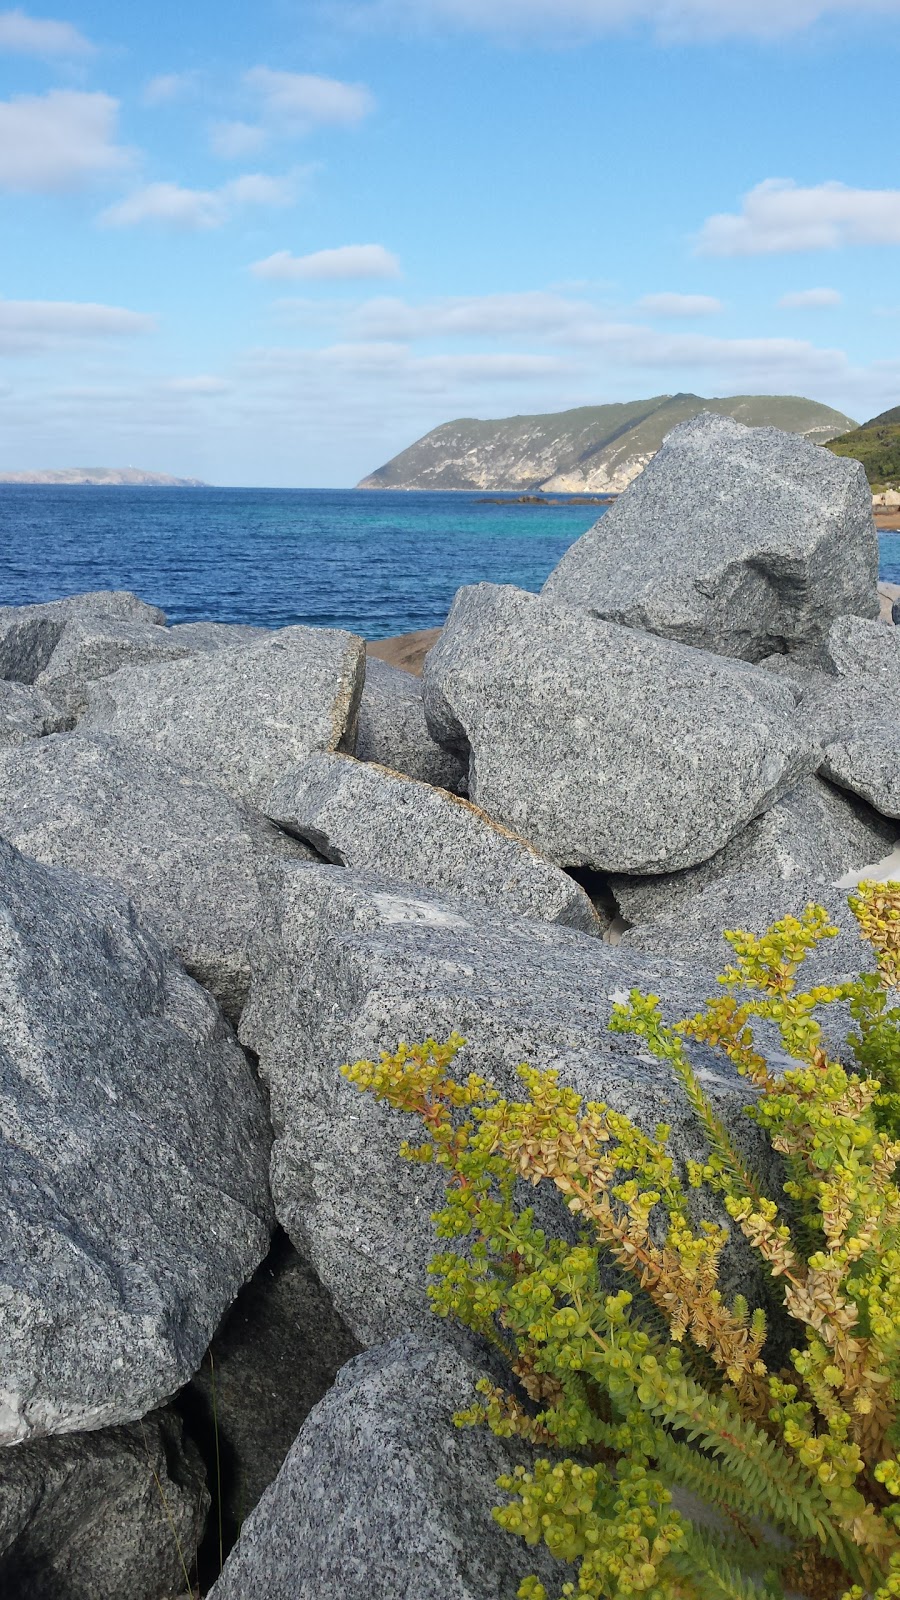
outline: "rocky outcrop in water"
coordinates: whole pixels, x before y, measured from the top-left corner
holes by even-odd
[[[177,626],[131,594],[96,594],[0,611],[0,1212],[0,1589],[28,1600],[173,1600],[191,1584],[221,1600],[247,1595],[505,1600],[537,1557],[490,1521],[495,1477],[526,1459],[512,1443],[451,1424],[493,1356],[433,1321],[424,1291],[440,1177],[396,1159],[406,1119],[348,1085],[340,1064],[425,1036],[465,1035],[457,1070],[484,1072],[509,1092],[524,1059],[651,1128],[666,1117],[677,1163],[704,1153],[697,1125],[670,1071],[608,1025],[612,1006],[633,984],[659,994],[669,1015],[693,1011],[710,992],[734,922],[755,930],[817,898],[841,931],[816,957],[819,978],[857,970],[865,955],[838,884],[900,873],[899,644],[888,608],[876,621],[875,533],[851,467],[788,437],[748,435],[721,421],[691,424],[537,595],[490,584],[462,590],[440,637],[385,643],[412,665],[431,644],[423,681],[366,656],[363,640],[336,630]],[[706,1081],[719,1112],[753,1160],[770,1160],[744,1115],[747,1085],[717,1057]],[[729,1244],[724,1286],[754,1292],[745,1255]],[[553,1195],[536,1192],[540,1223],[559,1233],[572,1225]],[[552,1593],[570,1574],[538,1551]],[[744,473],[739,529],[731,487],[735,461]],[[681,509],[702,510],[702,553]]]

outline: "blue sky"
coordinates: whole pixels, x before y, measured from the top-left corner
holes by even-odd
[[[807,393],[861,419],[900,401],[900,179],[892,109],[900,68],[900,0],[472,0],[259,0],[253,5],[195,0],[123,7],[120,2],[0,12],[0,469],[132,464],[227,484],[349,485],[437,423],[459,415],[496,416],[683,391]]]

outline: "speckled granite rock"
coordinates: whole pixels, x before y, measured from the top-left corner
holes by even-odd
[[[37,686],[65,713],[74,721],[84,709],[89,683],[106,677],[127,666],[178,659],[189,656],[195,647],[173,637],[173,631],[153,623],[102,617],[72,617],[66,623],[47,664],[35,680]]]
[[[151,1414],[138,1424],[34,1441],[0,1452],[0,1590],[12,1600],[165,1600],[185,1586],[178,1543],[190,1570],[211,1501],[198,1451],[184,1437],[179,1416],[169,1410]]]
[[[129,591],[100,591],[72,596],[44,604],[0,607],[0,677],[32,684],[47,665],[68,621],[78,619],[95,622],[100,619],[126,621],[147,624],[163,624],[166,618],[161,610],[144,602]]]
[[[291,841],[260,816],[215,787],[196,780],[153,754],[111,737],[78,733],[31,741],[20,749],[0,750],[0,835],[45,863],[72,868],[119,883],[168,938],[192,975],[213,992],[232,1021],[238,1018],[249,986],[248,941],[261,909],[260,875],[272,859],[307,858],[311,855],[299,842]]]
[[[788,915],[799,915],[811,903],[823,905],[840,932],[839,938],[826,940],[803,966],[803,986],[873,969],[872,950],[862,941],[844,891],[800,876],[785,879],[740,873],[719,879],[682,904],[673,913],[629,930],[622,936],[620,951],[643,951],[664,958],[695,961],[721,969],[732,960],[731,948],[723,936],[723,929],[740,929],[760,936],[776,921]]]
[[[269,1255],[243,1290],[211,1344],[212,1365],[207,1357],[183,1399],[195,1426],[199,1412],[212,1459],[217,1447],[221,1466],[226,1539],[233,1538],[279,1470],[309,1412],[331,1386],[339,1370],[360,1348],[338,1317],[329,1295],[280,1230]]]
[[[369,655],[367,659],[365,681],[360,707],[355,753],[360,760],[376,762],[414,778],[455,793],[466,793],[468,779],[467,763],[435,742],[428,729],[425,718],[422,679]]]
[[[595,526],[570,547],[544,586],[543,595],[558,602],[586,608],[595,615],[711,650],[756,661],[773,651],[813,648],[842,612],[877,618],[878,542],[871,511],[871,496],[861,464],[835,456],[800,436],[772,428],[747,428],[730,419],[705,413],[671,431],[657,455]]]
[[[596,938],[327,866],[277,869],[282,886],[272,884],[255,957],[252,989],[240,1036],[259,1056],[276,1135],[271,1174],[278,1219],[334,1297],[335,1307],[361,1343],[370,1344],[432,1321],[425,1297],[427,1266],[436,1245],[430,1217],[444,1190],[439,1174],[398,1160],[398,1145],[415,1134],[410,1119],[360,1093],[339,1074],[340,1063],[395,1048],[400,1039],[445,1038],[456,1028],[468,1042],[457,1070],[486,1072],[505,1094],[519,1090],[518,1063],[558,1068],[563,1080],[654,1128],[662,1118],[673,1127],[673,1147],[681,1156],[701,1154],[697,1128],[672,1075],[631,1041],[607,1030],[613,1001],[635,984],[660,995],[678,1016],[692,1014],[715,987],[713,972],[612,948]],[[742,1111],[746,1090],[729,1066],[714,1062],[705,1081],[740,1141],[756,1138]],[[536,1199],[548,1226],[565,1229],[566,1213],[554,1193]],[[743,1256],[732,1280],[747,1288],[747,1269]]]
[[[874,687],[882,687],[895,693],[900,701],[900,630],[854,616],[842,616],[835,621],[823,646],[823,656],[828,667],[841,678],[861,678]]]
[[[0,746],[21,744],[31,739],[38,738],[55,731],[65,724],[65,718],[46,696],[32,685],[13,680],[9,681],[0,680]]]
[[[335,754],[315,753],[278,781],[265,807],[267,815],[334,863],[502,908],[510,912],[599,934],[600,926],[589,897],[579,885],[530,846],[464,800],[378,766]]]
[[[900,819],[900,700],[896,700],[892,716],[855,724],[853,730],[826,746],[822,770],[834,782],[864,798],[886,817]]]
[[[353,748],[365,667],[364,641],[347,632],[303,627],[283,628],[259,643],[208,652],[160,666],[132,667],[90,687],[82,728],[114,734],[160,755],[239,797],[258,805],[279,775],[314,749]]]
[[[5,950],[0,982],[0,1059],[4,1140],[0,1176],[0,1443],[133,1421],[170,1396],[192,1374],[225,1310],[267,1251],[272,1222],[266,1176],[270,1132],[263,1101],[244,1057],[211,997],[189,978],[164,945],[140,924],[125,894],[92,880],[39,864],[0,842],[0,922]]]
[[[483,584],[458,591],[449,619],[425,666],[425,707],[432,733],[450,748],[471,747],[470,799],[562,865],[584,865],[606,872],[653,873],[676,870],[707,860],[818,763],[816,745],[793,716],[798,690],[770,673],[543,601],[514,588]]]
[[[881,858],[893,846],[900,829],[861,802],[817,777],[809,777],[752,823],[716,856],[699,866],[676,874],[640,878],[613,876],[609,882],[623,916],[635,924],[673,913],[714,880],[739,874],[784,879],[800,877],[810,883],[831,884],[855,868]]]
[[[179,643],[188,645],[192,651],[200,652],[251,644],[271,636],[274,630],[261,626],[205,621],[173,625],[167,630],[170,637]]]
[[[573,1570],[497,1527],[490,1513],[500,1498],[495,1479],[531,1459],[519,1441],[500,1441],[484,1428],[455,1428],[452,1414],[471,1403],[475,1385],[488,1364],[476,1346],[460,1347],[434,1337],[407,1337],[361,1355],[342,1370],[333,1389],[309,1416],[275,1482],[244,1527],[209,1600],[245,1600],[257,1594],[269,1600],[469,1600],[508,1600],[528,1573],[537,1573],[555,1594]]]

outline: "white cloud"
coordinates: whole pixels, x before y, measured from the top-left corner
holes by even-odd
[[[142,102],[147,106],[155,106],[170,103],[190,93],[195,87],[197,75],[194,71],[156,75],[148,81],[142,93]]]
[[[238,120],[220,122],[213,124],[210,130],[210,145],[213,153],[225,159],[239,159],[258,150],[267,142],[267,131],[261,127]]]
[[[290,280],[349,281],[398,278],[401,274],[400,264],[397,257],[378,244],[366,244],[324,249],[298,258],[284,249],[251,265],[250,271],[258,278],[277,281]]]
[[[375,19],[401,27],[449,24],[483,33],[550,35],[553,40],[614,33],[637,27],[649,27],[661,42],[741,36],[765,40],[782,37],[844,15],[856,22],[861,16],[888,17],[900,14],[900,0],[343,0],[342,9],[358,18]]]
[[[212,190],[191,189],[172,182],[158,182],[146,185],[104,211],[98,220],[106,227],[125,227],[148,223],[190,230],[205,230],[221,227],[240,207],[257,205],[283,207],[292,204],[296,197],[298,174],[278,178],[263,174],[246,174]]]
[[[249,70],[244,76],[244,82],[261,99],[263,116],[285,131],[304,133],[322,126],[354,126],[374,110],[374,97],[363,84],[351,84],[321,76],[280,71],[261,66]]]
[[[156,325],[155,317],[119,307],[78,302],[28,301],[0,300],[0,349],[9,354],[19,354],[45,350],[80,342],[132,336],[152,331]]]
[[[696,244],[701,255],[738,256],[830,249],[851,245],[900,245],[900,190],[856,189],[838,182],[826,182],[814,187],[800,187],[790,179],[766,179],[744,196],[741,212],[714,215],[704,223]]]
[[[776,303],[779,309],[822,309],[834,307],[843,303],[843,297],[840,292],[832,288],[822,287],[785,293]]]
[[[532,336],[550,338],[582,337],[583,329],[600,316],[589,302],[577,301],[549,291],[529,292],[448,298],[416,306],[397,298],[377,298],[365,303],[356,310],[355,317],[359,332],[369,339],[409,339],[450,336],[500,337]]]
[[[43,95],[22,95],[0,103],[0,189],[16,192],[56,192],[72,189],[99,175],[118,171],[129,164],[132,153],[113,143],[119,102],[104,93],[87,93],[55,89]]]
[[[637,309],[652,315],[664,317],[691,317],[712,315],[721,312],[724,308],[723,302],[715,297],[698,294],[664,293],[646,294],[637,301]]]
[[[13,10],[0,13],[0,51],[46,57],[77,57],[92,53],[94,47],[71,23],[29,16],[20,7]]]
[[[233,385],[225,379],[211,375],[202,374],[194,376],[183,376],[164,380],[160,386],[167,392],[181,396],[207,396],[223,394],[231,391]]]

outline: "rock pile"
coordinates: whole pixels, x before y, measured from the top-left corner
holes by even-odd
[[[526,1058],[650,1127],[665,1118],[680,1161],[701,1155],[698,1131],[671,1075],[607,1026],[613,1001],[633,985],[659,993],[673,1015],[699,1007],[726,952],[723,927],[762,930],[777,917],[821,899],[842,930],[816,957],[819,978],[857,970],[864,955],[838,884],[900,871],[900,631],[878,612],[876,537],[861,469],[796,437],[704,416],[676,430],[643,476],[565,556],[539,597],[504,585],[463,588],[419,678],[369,655],[362,640],[339,630],[166,624],[161,612],[128,594],[94,594],[0,611],[0,1218],[0,1590],[29,1600],[173,1600],[194,1578],[219,1600],[248,1595],[506,1600],[536,1558],[489,1521],[496,1476],[523,1457],[490,1435],[451,1427],[488,1354],[432,1322],[424,1295],[438,1180],[397,1160],[402,1118],[346,1084],[339,1065],[407,1039],[463,1033],[462,1071],[485,1071],[507,1092]],[[717,1062],[707,1081],[719,1112],[749,1149],[744,1084]],[[724,1268],[731,1287],[747,1286],[748,1261],[734,1245]]]

